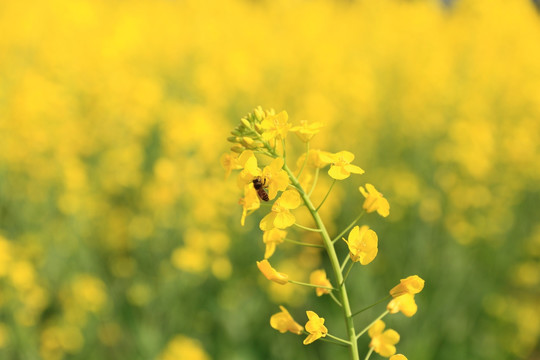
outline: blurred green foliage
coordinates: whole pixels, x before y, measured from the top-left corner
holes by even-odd
[[[416,273],[426,280],[426,288],[417,298],[419,312],[409,320],[398,314],[387,322],[403,336],[397,350],[412,359],[532,359],[539,356],[540,310],[540,194],[540,20],[532,4],[525,0],[512,1],[462,0],[449,9],[434,1],[202,1],[1,1],[0,5],[0,349],[1,359],[328,359],[347,359],[341,348],[317,342],[306,347],[296,335],[276,333],[267,322],[283,303],[300,323],[307,309],[317,310],[333,333],[344,333],[341,316],[329,300],[290,285],[270,286],[254,265],[265,253],[258,222],[265,212],[257,212],[240,228],[239,192],[233,179],[225,180],[218,159],[227,150],[226,138],[239,119],[257,105],[287,110],[293,123],[306,119],[327,124],[312,146],[329,151],[350,150],[366,173],[336,187],[322,214],[335,234],[357,214],[363,200],[356,188],[369,181],[390,200],[391,214],[386,221],[371,216],[365,220],[379,235],[379,255],[372,265],[352,272],[351,297],[359,309],[384,296],[399,279]],[[276,267],[300,278],[326,262],[320,254],[282,245],[274,257]],[[382,309],[377,307],[356,320],[368,324]],[[323,196],[329,182],[324,177],[319,190]],[[301,155],[302,145],[290,152]]]

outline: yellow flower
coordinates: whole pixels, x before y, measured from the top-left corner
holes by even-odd
[[[311,140],[313,136],[319,132],[324,125],[319,122],[317,122],[310,124],[305,120],[300,120],[300,126],[291,127],[290,131],[295,133],[302,141],[307,142]]]
[[[325,270],[314,270],[310,275],[310,284],[328,287],[332,287],[331,283],[330,282],[327,277]],[[327,294],[331,292],[331,290],[330,289],[322,288],[316,288],[316,292],[317,296],[322,296],[323,294]]]
[[[404,355],[400,354],[396,354],[396,355],[391,356],[389,360],[407,360],[407,359]]]
[[[222,155],[221,159],[221,163],[222,167],[226,170],[225,178],[229,177],[232,171],[232,170],[241,169],[242,167],[238,162],[238,154],[233,152],[234,153],[227,153]]]
[[[275,158],[269,165],[265,167],[262,173],[263,181],[265,182],[265,186],[268,187],[268,193],[269,199],[274,199],[277,195],[277,191],[285,191],[290,182],[289,178],[286,172],[282,169],[284,164],[283,158]]]
[[[390,206],[387,199],[385,199],[381,193],[376,190],[374,186],[370,184],[366,184],[366,189],[360,185],[359,190],[366,199],[364,200],[363,208],[369,213],[377,211],[380,216],[387,217],[389,214]]]
[[[265,259],[260,262],[256,262],[259,269],[266,278],[279,284],[283,285],[288,283],[288,275],[283,273],[281,273],[275,270],[266,259]]]
[[[322,168],[326,166],[332,162],[332,155],[331,153],[316,149],[310,149],[308,153],[307,165],[316,168]],[[296,165],[299,170],[302,167],[305,161],[306,155],[305,152],[297,161]],[[325,161],[329,159],[331,161]]]
[[[239,204],[242,205],[243,209],[241,220],[241,225],[244,226],[245,224],[245,220],[247,216],[249,211],[257,210],[260,206],[260,201],[256,191],[254,188],[252,183],[249,183],[244,186],[244,197],[239,200]]]
[[[238,174],[237,182],[240,188],[244,187],[245,185],[250,183],[257,177],[262,176],[262,170],[258,166],[257,159],[251,150],[246,150],[240,155],[238,159],[238,164],[244,169]]]
[[[412,317],[417,311],[417,306],[414,299],[414,295],[408,293],[398,296],[391,300],[387,306],[387,309],[392,315],[401,311],[404,315],[408,317]]]
[[[285,307],[279,305],[281,312],[272,315],[270,319],[270,323],[271,327],[283,333],[289,331],[296,334],[300,335],[303,331],[304,328],[294,320]]]
[[[292,126],[288,121],[288,115],[286,111],[283,111],[278,114],[266,117],[261,123],[261,127],[264,131],[262,134],[263,139],[267,141],[273,139],[285,139],[289,130]]]
[[[385,324],[382,320],[378,320],[368,331],[369,335],[372,339],[369,346],[376,352],[380,355],[384,357],[389,357],[395,354],[396,350],[394,345],[399,342],[400,338],[399,334],[394,330],[390,329],[383,332]]]
[[[376,233],[367,226],[355,226],[349,234],[348,241],[343,238],[344,241],[348,244],[351,260],[355,262],[359,262],[363,265],[369,264],[376,256],[378,252],[378,238]]]
[[[287,233],[288,232],[274,228],[264,232],[263,237],[263,241],[266,245],[265,253],[264,258],[267,259],[271,257],[275,251],[276,245],[283,243],[285,237],[286,237]]]
[[[326,337],[328,330],[324,325],[325,319],[318,316],[315,312],[311,311],[306,311],[309,321],[306,323],[305,328],[310,334],[307,337],[303,342],[304,345],[307,345],[322,337]]]
[[[263,218],[260,223],[260,230],[267,231],[275,227],[276,228],[283,229],[293,225],[297,219],[295,217],[289,210],[297,208],[301,203],[301,198],[297,191],[293,190],[288,190],[283,193],[279,199],[275,201],[272,207],[272,211]]]
[[[343,151],[333,154],[328,154],[322,153],[321,158],[325,161],[332,164],[328,172],[331,177],[337,180],[341,180],[345,179],[349,177],[351,173],[362,174],[364,173],[364,170],[359,167],[355,165],[350,164],[354,159],[355,155],[347,151]]]
[[[416,275],[407,277],[406,279],[401,279],[399,284],[390,290],[390,294],[394,297],[397,297],[404,294],[409,294],[413,295],[418,293],[422,291],[423,287],[424,287],[425,281]]]

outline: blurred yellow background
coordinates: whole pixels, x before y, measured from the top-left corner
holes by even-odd
[[[330,309],[332,302],[290,285],[277,289],[261,279],[255,264],[265,253],[258,225],[264,211],[257,212],[240,228],[239,192],[233,178],[226,180],[218,159],[231,146],[225,140],[239,119],[258,105],[288,111],[291,121],[320,121],[327,125],[311,146],[330,151],[350,150],[366,173],[336,187],[323,214],[333,231],[345,227],[358,212],[362,200],[356,188],[366,182],[374,183],[391,203],[390,218],[365,220],[380,234],[379,256],[373,264],[350,274],[358,283],[351,292],[359,307],[384,296],[398,279],[415,273],[426,279],[426,288],[418,297],[419,311],[411,320],[398,316],[388,321],[403,336],[397,350],[412,359],[536,359],[540,357],[540,148],[540,18],[532,1],[458,0],[449,5],[434,0],[320,1],[280,0],[195,1],[5,0],[0,3],[0,359],[347,359],[347,352],[327,344],[301,345],[301,338],[271,330],[267,319],[284,303],[297,318],[311,307],[325,314],[328,326],[344,332],[340,312]],[[284,246],[275,257],[279,268],[300,278],[325,262],[324,257]],[[358,318],[359,323],[369,323],[378,310]]]

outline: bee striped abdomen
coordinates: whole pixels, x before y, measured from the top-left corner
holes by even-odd
[[[264,186],[266,182],[261,179],[261,177],[258,177],[253,180],[253,185],[257,193],[259,198],[264,201],[269,201],[269,197],[267,193],[264,188]]]

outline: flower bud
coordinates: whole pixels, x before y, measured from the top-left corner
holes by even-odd
[[[239,153],[241,153],[245,150],[243,146],[237,144],[237,145],[232,146],[230,150],[233,152],[241,154]]]

